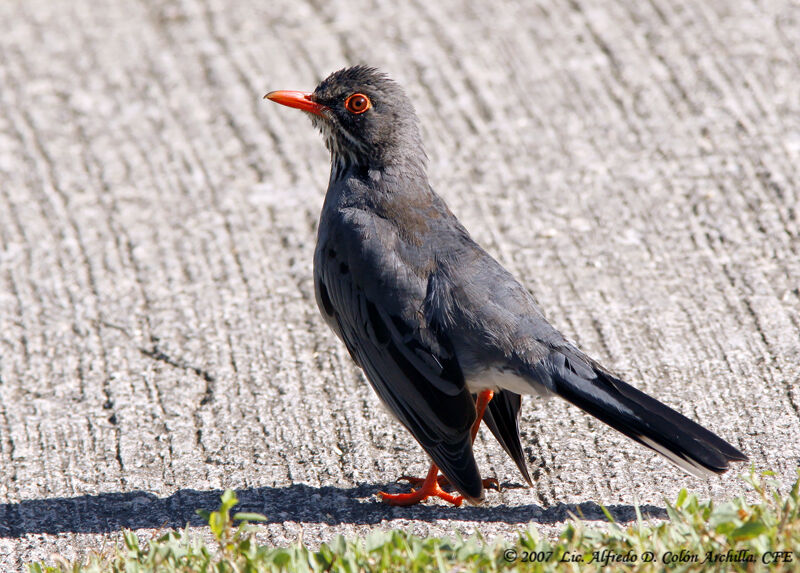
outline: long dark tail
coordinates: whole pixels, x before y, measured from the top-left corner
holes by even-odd
[[[680,467],[699,477],[708,477],[710,473],[721,474],[729,469],[729,461],[747,461],[747,456],[733,446],[703,427],[644,393],[593,365],[588,364],[579,358],[571,362],[567,356],[557,353],[550,361],[550,373],[557,394],[636,441],[661,454]]]
[[[517,466],[528,485],[533,485],[527,467],[520,439],[519,424],[521,405],[521,396],[508,390],[503,390],[495,393],[484,414],[483,420],[492,433]]]

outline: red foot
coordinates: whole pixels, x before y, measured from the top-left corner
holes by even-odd
[[[386,503],[397,506],[407,506],[416,504],[430,497],[438,497],[459,507],[463,501],[462,497],[445,492],[440,486],[437,478],[438,470],[436,465],[432,463],[426,478],[421,482],[421,486],[410,493],[404,494],[391,494],[384,492],[379,492],[379,494]]]
[[[427,487],[424,486],[409,493],[391,494],[384,492],[378,492],[384,502],[394,506],[407,506],[414,505],[421,502],[430,497],[438,497],[456,506],[460,506],[463,502],[463,496],[450,494],[439,487],[438,483],[433,482],[433,487]]]
[[[432,464],[427,475],[424,479],[407,476],[401,476],[398,481],[402,480],[409,481],[416,489],[412,489],[412,493],[400,494],[391,494],[384,492],[378,493],[387,504],[398,506],[409,506],[420,502],[430,497],[438,497],[456,506],[460,506],[463,502],[463,497],[445,492],[441,487],[450,484],[444,476],[438,476],[438,469],[436,465]],[[479,395],[476,405],[477,417],[471,429],[471,440],[474,442],[480,423],[487,407],[493,396],[493,391],[484,389]],[[497,479],[491,478],[483,480],[483,487],[490,489],[501,490]]]
[[[456,506],[460,506],[463,502],[463,496],[451,494],[443,490],[443,486],[449,485],[447,478],[442,475],[438,475],[438,467],[433,463],[425,479],[408,476],[401,476],[398,481],[402,480],[407,481],[417,488],[408,493],[400,494],[391,494],[384,492],[378,493],[387,504],[398,506],[410,506],[425,500],[430,497],[438,497]],[[493,478],[483,480],[484,488],[500,490],[498,479]]]
[[[424,484],[425,478],[419,478],[405,475],[399,477],[396,481],[407,481],[414,487],[418,487]],[[496,478],[488,478],[482,480],[484,488],[499,491],[501,490],[499,482]],[[445,476],[440,474],[437,478],[437,482],[440,487],[444,487],[449,485],[449,481]]]

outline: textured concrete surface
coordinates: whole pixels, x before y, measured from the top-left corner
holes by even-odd
[[[374,498],[401,473],[425,471],[423,452],[386,413],[314,307],[311,278],[314,232],[328,173],[328,159],[320,139],[303,115],[260,100],[271,89],[309,89],[332,70],[357,62],[380,66],[405,85],[421,116],[434,185],[478,240],[535,291],[554,324],[622,377],[721,434],[749,454],[757,469],[775,469],[785,484],[793,480],[800,456],[800,3],[788,1],[588,0],[394,2],[177,0],[164,2],[16,0],[0,2],[0,569],[59,552],[72,557],[113,544],[123,526],[148,534],[164,526],[198,525],[193,509],[214,506],[221,489],[236,488],[248,509],[269,515],[265,540],[285,544],[301,534],[310,543],[378,528],[405,527],[420,534],[480,531],[491,536],[533,525],[552,532],[579,506],[588,519],[600,519],[599,502],[627,520],[637,500],[657,516],[683,486],[722,501],[745,490],[734,473],[707,482],[692,477],[563,403],[525,400],[523,440],[536,485],[489,494],[485,507],[392,509]],[[512,486],[522,481],[499,447],[482,431],[476,453],[484,473]]]

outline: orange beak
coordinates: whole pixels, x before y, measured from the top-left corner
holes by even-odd
[[[296,91],[290,91],[283,90],[279,91],[273,91],[265,95],[263,99],[268,99],[277,103],[321,116],[325,116],[322,113],[330,108],[311,100],[312,94]]]

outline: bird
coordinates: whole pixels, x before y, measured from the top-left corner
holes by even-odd
[[[727,472],[730,462],[747,461],[746,454],[702,426],[615,376],[576,346],[549,323],[533,294],[473,239],[428,181],[426,155],[414,106],[400,85],[376,68],[358,65],[334,71],[311,92],[281,90],[267,93],[263,98],[306,112],[323,137],[331,158],[330,177],[318,225],[313,271],[316,302],[326,323],[339,337],[385,406],[418,442],[433,462],[425,479],[400,476],[413,484],[410,493],[379,493],[386,503],[407,507],[434,496],[458,506],[465,500],[477,506],[485,499],[485,489],[497,486],[496,480],[482,479],[472,449],[481,419],[515,463],[527,483],[532,486],[519,436],[522,395],[562,398],[697,477],[707,477]]]

